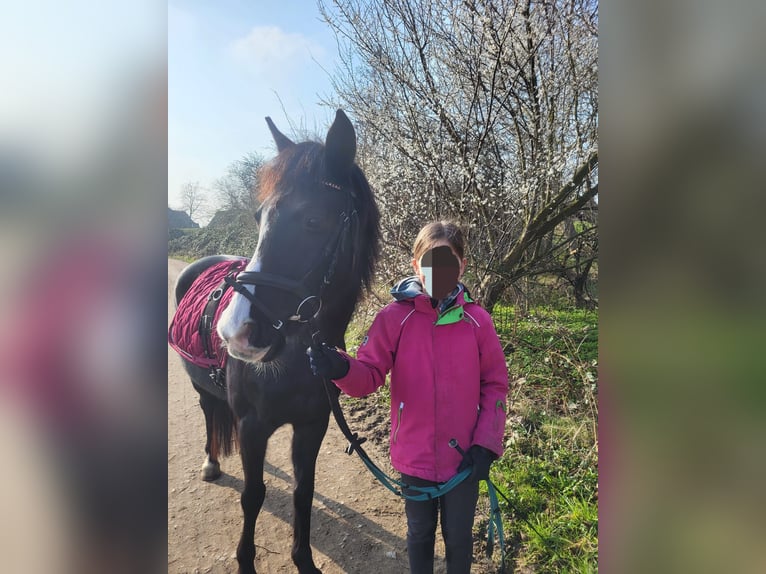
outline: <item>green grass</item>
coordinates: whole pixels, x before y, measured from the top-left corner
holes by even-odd
[[[511,384],[509,395],[509,416],[506,435],[506,453],[492,467],[491,479],[509,498],[510,504],[501,499],[507,543],[507,567],[538,572],[595,572],[597,568],[598,505],[597,501],[598,465],[596,436],[597,422],[597,359],[598,339],[597,312],[574,309],[535,308],[524,317],[515,317],[511,308],[499,306],[493,313],[500,338],[505,346]]]
[[[185,254],[169,254],[168,257],[171,258],[183,261],[189,264],[193,263],[197,259],[195,257]]]

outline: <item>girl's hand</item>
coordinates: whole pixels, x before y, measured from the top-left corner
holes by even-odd
[[[463,457],[463,459],[457,469],[458,473],[468,467],[472,467],[472,471],[467,480],[489,480],[489,469],[492,463],[497,457],[495,453],[479,445],[472,445]]]
[[[344,377],[348,373],[350,366],[347,359],[335,350],[323,343],[321,346],[312,346],[307,349],[307,354],[309,358],[310,367],[314,375],[333,379],[339,379]]]

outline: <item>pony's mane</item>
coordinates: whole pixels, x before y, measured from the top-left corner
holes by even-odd
[[[264,165],[259,176],[259,188],[257,198],[260,204],[277,201],[292,189],[302,186],[318,186],[326,173],[324,145],[317,142],[307,141],[298,143],[282,150],[274,159]],[[380,214],[374,199],[374,195],[362,170],[354,163],[350,176],[351,188],[354,193],[354,204],[358,217],[357,227],[352,248],[360,249],[355,258],[355,271],[365,289],[369,290],[373,279],[374,269],[380,250]]]

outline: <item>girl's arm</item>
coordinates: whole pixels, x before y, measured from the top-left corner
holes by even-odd
[[[376,317],[358,350],[356,359],[339,350],[349,361],[349,372],[342,378],[334,380],[335,384],[349,396],[360,397],[371,394],[385,383],[386,374],[392,369],[396,341],[398,337],[398,330],[395,334],[389,325],[397,325],[396,321],[388,321],[385,307]]]

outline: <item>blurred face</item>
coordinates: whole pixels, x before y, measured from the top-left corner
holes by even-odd
[[[420,279],[425,291],[433,298],[441,300],[448,296],[455,288],[462,277],[466,263],[465,259],[460,259],[447,241],[443,240],[435,244],[432,248],[425,252],[419,260],[412,259],[412,264],[416,274]]]

